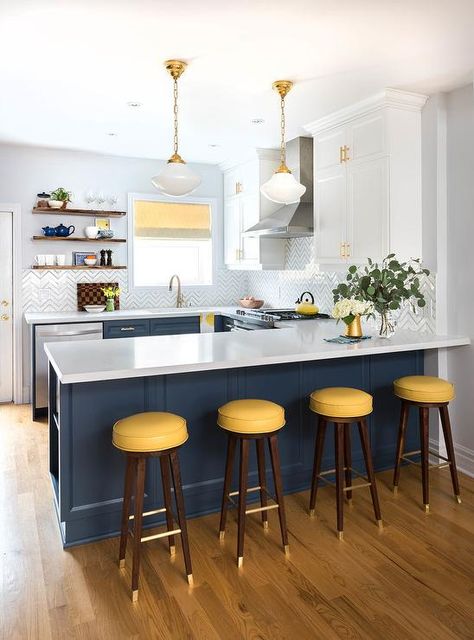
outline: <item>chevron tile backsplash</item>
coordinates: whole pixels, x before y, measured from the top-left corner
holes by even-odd
[[[235,304],[242,295],[250,294],[265,300],[266,305],[276,308],[291,308],[301,292],[308,290],[312,292],[321,311],[329,313],[332,307],[332,289],[345,278],[343,273],[322,272],[312,263],[311,244],[306,238],[287,241],[287,265],[295,267],[282,271],[232,271],[224,269],[218,270],[216,285],[197,288],[183,287],[186,305],[195,306],[230,306]],[[128,292],[127,274],[123,270],[111,271],[94,270],[77,272],[65,271],[31,270],[25,269],[22,282],[24,311],[67,311],[76,309],[76,282],[118,282],[122,291],[120,308],[154,308],[175,306],[176,293],[161,289],[143,293]],[[426,307],[414,313],[409,306],[404,307],[395,317],[399,327],[426,333],[434,333],[436,328],[435,277],[430,275],[423,288],[427,303]]]

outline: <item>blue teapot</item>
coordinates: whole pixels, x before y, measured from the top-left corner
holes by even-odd
[[[55,228],[47,226],[42,228],[43,234],[45,236],[55,236],[56,234],[56,228]]]
[[[67,237],[73,234],[75,230],[75,226],[71,224],[68,228],[62,224],[59,224],[55,229],[55,235],[59,237]]]

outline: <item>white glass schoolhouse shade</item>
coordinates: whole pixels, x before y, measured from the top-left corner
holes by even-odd
[[[177,197],[184,196],[194,191],[201,184],[201,177],[196,174],[190,169],[186,163],[182,162],[172,162],[168,162],[160,173],[152,178],[152,183],[159,191],[165,195]]]
[[[267,182],[262,185],[260,189],[262,194],[268,199],[274,202],[284,204],[291,204],[299,202],[300,198],[306,192],[306,187],[298,182],[290,172],[278,172],[277,170]]]

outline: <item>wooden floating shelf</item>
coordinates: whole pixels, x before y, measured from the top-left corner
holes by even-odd
[[[68,241],[81,242],[104,243],[125,243],[127,239],[117,238],[105,238],[91,239],[83,237],[75,237],[69,236],[65,237],[55,236],[33,236],[32,240],[49,241]]]
[[[90,210],[92,209],[80,209],[68,208],[64,209],[42,208],[32,208],[32,213],[39,214],[72,215],[94,217],[104,217],[108,218],[113,217],[122,217],[126,215],[126,212],[120,211]]]
[[[43,266],[37,265],[33,265],[31,269],[40,270],[122,270],[128,268],[125,266],[91,266],[61,265],[62,266],[57,265]]]

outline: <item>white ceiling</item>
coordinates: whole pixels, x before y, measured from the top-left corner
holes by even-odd
[[[275,79],[293,79],[297,84],[287,99],[287,138],[303,133],[302,125],[390,86],[425,93],[451,89],[471,81],[474,62],[474,0],[241,0],[234,2],[222,0],[0,0],[0,141],[77,149],[140,157],[165,158],[171,154],[171,82],[161,63],[174,56],[190,62],[180,84],[180,151],[186,160],[214,163],[240,156],[251,147],[278,147],[278,97],[270,88]],[[144,103],[138,110],[126,106],[129,100]],[[251,124],[251,118],[265,118],[264,125]]]

